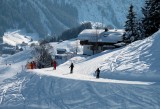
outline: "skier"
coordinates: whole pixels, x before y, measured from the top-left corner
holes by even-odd
[[[57,62],[54,60],[53,62],[54,70],[56,70]]]
[[[98,67],[97,70],[95,71],[96,75],[97,73],[96,78],[99,78],[100,70]]]
[[[37,62],[33,61],[33,69],[36,69],[36,63]]]
[[[69,68],[71,68],[70,71],[71,75],[73,72],[73,70],[74,66],[72,62]]]
[[[52,69],[55,70],[56,70],[57,62],[54,60],[51,61],[51,66],[55,67]]]
[[[33,69],[33,62],[30,63],[31,69]]]
[[[37,66],[40,70],[42,67],[42,66],[41,62],[39,62],[38,61]]]

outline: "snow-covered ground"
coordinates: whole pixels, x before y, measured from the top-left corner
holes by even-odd
[[[56,54],[56,50],[59,49],[66,49],[68,53],[69,52],[74,53],[76,50],[77,48],[77,52],[80,54],[82,54],[83,50],[83,48],[80,44],[80,40],[72,39],[73,40],[68,40],[60,42],[54,42],[49,44],[53,47],[52,48],[50,52],[53,52],[51,53]]]
[[[4,34],[3,39],[3,43],[6,43],[10,45],[15,46],[19,44],[22,44],[23,42],[26,43],[32,42],[32,40],[38,40],[39,38],[39,36],[35,33],[36,34],[32,33],[32,34],[27,33],[26,34],[24,30],[9,30],[5,33]]]
[[[16,74],[21,72],[24,68],[27,62],[31,59],[32,59],[32,57],[31,50],[25,50],[27,51],[23,51],[18,53],[14,55],[9,56],[5,58],[2,58],[1,56],[0,61],[0,84],[6,79],[11,78],[16,75]]]
[[[1,76],[9,74],[8,78],[1,78],[0,86],[0,108],[5,109],[111,109],[144,109],[142,108],[151,109],[160,109],[160,77],[159,73],[160,67],[157,65],[160,65],[159,59],[160,51],[156,48],[160,46],[160,30],[151,37],[144,40],[135,42],[123,48],[118,49],[113,51],[105,51],[99,54],[89,57],[77,56],[69,60],[65,63],[57,67],[57,70],[53,70],[53,68],[49,68],[29,70],[22,70],[21,66],[24,65],[26,61],[32,57],[29,51],[24,51],[20,53],[7,58],[9,60],[15,60],[11,66],[0,66],[0,72]],[[99,66],[101,71],[100,79],[96,79],[94,72]],[[75,65],[74,69],[73,74],[69,74],[70,71],[69,66],[72,61]],[[0,59],[1,63],[5,63],[6,59]],[[21,71],[16,74],[17,69]],[[72,41],[68,41],[67,43],[72,43]],[[60,44],[65,45],[63,42]]]

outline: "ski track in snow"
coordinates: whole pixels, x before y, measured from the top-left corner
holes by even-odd
[[[159,103],[160,85],[158,84],[143,85],[131,84],[117,84],[108,82],[102,83],[97,82],[76,80],[61,78],[55,76],[39,75],[29,72],[24,72],[17,74],[16,78],[14,78],[9,80],[3,84],[1,84],[0,93],[0,107],[4,107],[7,105],[9,109],[13,108],[14,109],[48,109],[52,108],[61,109],[86,109],[90,108],[95,109],[100,109],[111,108],[115,109],[120,108],[126,109],[139,108],[144,108],[157,109],[160,107]]]
[[[130,46],[120,49],[113,51],[106,51],[102,53],[86,58],[78,56],[71,59],[65,63],[57,67],[57,70],[53,70],[53,68],[49,68],[29,70],[22,69],[21,66],[26,64],[28,60],[32,57],[30,50],[21,52],[19,53],[4,59],[0,59],[1,64],[0,69],[0,105],[0,109],[106,109],[110,108],[115,109],[144,109],[142,108],[151,109],[160,109],[160,82],[156,80],[152,82],[146,82],[142,80],[140,81],[131,81],[131,77],[127,80],[110,79],[103,76],[104,71],[117,71],[120,66],[121,70],[132,71],[133,76],[135,72],[133,72],[135,68],[130,68],[139,65],[143,65],[143,60],[148,59],[146,62],[152,62],[158,64],[156,60],[152,59],[152,55],[158,57],[159,55],[159,51],[152,51],[153,48],[152,43],[158,44],[158,42],[151,41],[147,40],[142,41],[140,45],[135,44],[136,46],[135,48],[131,48]],[[94,71],[98,68],[96,67],[101,67],[102,72],[99,79],[95,79]],[[72,61],[75,65],[74,69],[73,74],[68,73],[70,72],[69,66]],[[12,62],[12,65],[5,65],[5,61]],[[125,70],[122,66],[125,64],[129,65]],[[146,65],[144,70],[148,68],[146,63],[144,63]],[[157,41],[158,36],[153,40]],[[145,56],[147,57],[141,57],[141,55]]]
[[[128,84],[147,85],[153,84],[155,82],[148,82],[134,81],[118,80],[103,78],[96,79],[94,76],[87,76],[83,74],[79,74],[75,73],[71,74],[68,72],[67,74],[66,72],[62,73],[64,71],[60,70],[63,69],[61,66],[60,69],[58,67],[57,70],[53,70],[53,68],[47,68],[38,70],[40,69],[30,70],[28,71],[34,73],[35,73],[39,75],[45,75],[52,76],[56,77],[69,79],[80,80],[86,81],[99,82],[106,83],[104,82],[108,83],[106,82],[111,83],[126,84]],[[68,67],[68,71],[70,70]]]

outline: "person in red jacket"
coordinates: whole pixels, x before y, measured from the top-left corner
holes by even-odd
[[[55,70],[56,70],[57,62],[54,60],[51,61],[51,66],[55,67],[52,69]]]
[[[54,70],[56,70],[57,62],[54,60],[53,62]]]

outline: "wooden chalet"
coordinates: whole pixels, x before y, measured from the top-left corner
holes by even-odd
[[[122,35],[124,34],[124,30],[118,30],[112,29],[112,30],[96,29],[87,29],[83,31],[78,35],[78,39],[80,40],[80,43],[83,47],[83,54],[88,55],[92,55],[98,53],[99,53],[105,50],[117,48],[121,46],[123,44],[117,44],[122,42]]]

